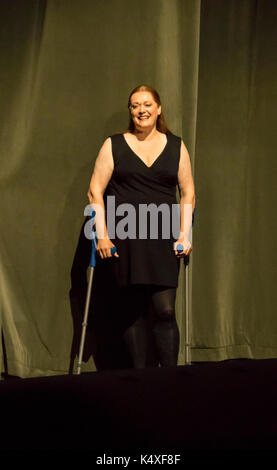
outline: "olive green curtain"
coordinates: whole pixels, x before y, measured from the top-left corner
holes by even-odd
[[[276,293],[275,284],[277,263],[275,245],[277,227],[275,213],[277,204],[276,189],[276,132],[277,66],[276,57],[277,35],[277,3],[269,0],[226,1],[208,0],[201,2],[201,21],[195,161],[195,177],[198,196],[198,216],[195,226],[192,298],[193,306],[193,347],[192,356],[196,361],[219,360],[234,358],[268,358],[277,357],[277,344]]]
[[[0,277],[0,318],[5,350],[1,352],[1,370],[7,369],[8,373],[22,377],[61,374],[69,372],[74,329],[70,303],[70,271],[84,217],[83,213],[87,200],[86,194],[94,162],[100,147],[107,136],[125,128],[128,120],[127,99],[130,90],[140,83],[152,84],[160,93],[169,128],[183,139],[190,153],[196,189],[196,218],[193,233],[193,252],[189,269],[191,356],[193,362],[245,357],[250,358],[277,357],[277,320],[275,316],[276,295],[275,291],[276,266],[274,241],[276,236],[275,207],[275,156],[276,86],[277,6],[274,0],[64,0],[1,0],[0,5],[0,88],[1,97],[0,118],[1,186]],[[181,340],[179,364],[184,364],[185,338],[185,272],[181,271],[176,306]],[[96,370],[92,355],[83,366],[83,370]]]

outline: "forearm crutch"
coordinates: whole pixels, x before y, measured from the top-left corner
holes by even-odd
[[[96,254],[97,240],[96,233],[94,227],[92,227],[93,236],[92,241],[92,248],[89,269],[89,276],[87,292],[86,299],[85,308],[82,325],[82,331],[80,344],[78,360],[77,367],[77,375],[80,375],[81,371],[83,353],[85,341],[88,316],[90,304],[91,292],[94,270],[96,263]],[[111,248],[111,255],[113,256],[117,250],[115,246]],[[91,216],[93,220],[95,215],[95,211],[93,211]]]
[[[186,294],[185,315],[185,364],[187,365],[191,365],[191,357],[190,324],[190,315],[189,306],[190,308],[189,299],[189,255],[184,258],[185,274],[185,290]],[[178,244],[177,247],[177,251],[182,252],[183,248],[182,244]],[[194,223],[195,209],[195,208],[194,208],[192,216],[192,227]]]

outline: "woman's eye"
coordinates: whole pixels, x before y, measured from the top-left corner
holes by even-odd
[[[137,109],[138,106],[136,105],[131,105],[131,109],[134,109],[132,110]],[[144,105],[147,107],[151,107],[152,105],[153,104],[148,104],[150,103]]]

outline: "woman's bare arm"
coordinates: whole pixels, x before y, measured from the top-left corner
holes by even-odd
[[[189,254],[191,250],[191,244],[189,240],[189,233],[191,228],[192,222],[192,215],[195,205],[195,191],[191,168],[191,166],[189,154],[183,141],[181,143],[181,150],[179,166],[178,173],[178,185],[180,193],[180,231],[181,233],[180,238],[178,241],[185,245],[183,254]]]
[[[112,152],[111,138],[107,138],[104,142],[96,159],[93,173],[91,179],[88,192],[87,194],[89,199],[90,204],[92,204],[96,212],[95,220],[96,224],[96,232],[98,240],[98,244],[97,248],[99,251],[101,258],[110,257],[110,249],[114,246],[109,239],[105,219],[105,209],[103,196],[106,188],[112,175],[114,167]],[[119,256],[116,253],[115,256]]]
[[[93,202],[92,199],[99,198],[103,198],[103,194],[112,175],[114,167],[113,160],[111,142],[111,138],[107,138],[104,142],[100,150],[96,159],[94,169],[89,186],[88,195],[91,204]]]

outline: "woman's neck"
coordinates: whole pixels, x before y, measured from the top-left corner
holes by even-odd
[[[133,132],[133,133],[137,138],[139,140],[151,140],[155,138],[159,133],[159,132],[156,127],[151,128],[153,129],[139,129],[135,128]]]

